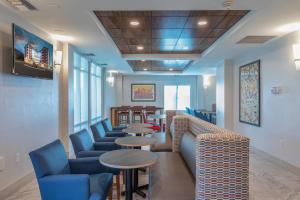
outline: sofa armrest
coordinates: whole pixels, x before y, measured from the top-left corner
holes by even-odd
[[[185,132],[188,132],[189,128],[189,118],[186,118],[188,117],[182,115],[178,115],[173,117],[173,121],[174,127],[172,141],[172,148],[173,152],[179,152],[180,150],[180,144],[182,136]]]
[[[171,135],[170,131],[170,127],[174,116],[176,115],[176,111],[174,110],[167,110],[166,113],[166,134],[167,134]]]
[[[220,133],[200,134],[197,136],[196,149],[196,199],[213,199],[218,195],[218,199],[249,199],[249,138],[229,132],[227,133]],[[230,198],[228,196],[230,193]]]
[[[67,175],[57,175],[47,176],[40,179],[39,180],[39,184],[41,192],[42,199],[47,200],[55,199],[56,200],[77,199],[88,200],[90,195],[89,176],[84,174],[73,175],[69,174]]]

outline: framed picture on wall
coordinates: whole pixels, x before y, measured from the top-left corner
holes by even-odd
[[[239,121],[241,122],[260,127],[261,123],[260,116],[260,60],[253,62],[240,67],[239,70]]]
[[[156,85],[154,84],[131,84],[131,101],[134,102],[152,102],[156,101]]]

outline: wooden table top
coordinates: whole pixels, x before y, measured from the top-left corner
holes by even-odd
[[[131,147],[139,147],[151,145],[155,144],[158,141],[154,138],[143,137],[137,136],[139,137],[134,137],[130,136],[132,137],[125,137],[119,138],[115,140],[115,143],[122,146]]]
[[[154,164],[155,164],[158,159],[158,155],[155,153],[147,151],[134,149],[123,149],[119,150],[111,151],[105,153],[100,156],[99,160],[102,165],[113,168],[122,169],[134,169],[139,168],[148,167]]]

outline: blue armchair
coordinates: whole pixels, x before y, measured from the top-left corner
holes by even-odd
[[[106,132],[101,122],[99,122],[91,126],[91,129],[93,134],[94,140],[97,142],[114,142],[117,138],[122,137],[128,136],[127,135],[127,134],[120,131],[121,132]]]
[[[101,122],[103,126],[105,131],[107,132],[118,131],[118,132],[123,131],[121,130],[127,128],[127,127],[126,125],[114,127],[112,127],[111,120],[109,118],[105,118],[105,119],[101,121]]]
[[[94,144],[90,135],[86,129],[85,129],[70,135],[70,137],[74,150],[75,154],[77,158],[86,157],[98,157],[104,153],[108,151],[121,149],[121,146],[118,145],[113,142],[95,142]]]
[[[98,158],[90,158],[68,159],[63,146],[59,140],[56,141],[29,153],[35,172],[38,182],[42,200],[65,200],[69,199],[76,200],[105,200],[112,186],[113,180],[113,174],[109,173],[103,173],[103,166],[99,164]]]

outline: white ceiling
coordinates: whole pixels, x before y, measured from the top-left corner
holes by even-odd
[[[39,9],[38,11],[30,12],[25,12],[13,11],[29,20],[32,24],[40,28],[50,34],[55,34],[66,35],[74,37],[73,43],[81,53],[93,53],[97,56],[94,58],[97,63],[106,63],[110,68],[119,70],[124,73],[133,73],[129,66],[105,31],[103,31],[92,12],[94,10],[212,10],[223,9],[222,4],[223,0],[122,0],[28,0]],[[218,63],[225,59],[231,59],[239,55],[252,49],[259,48],[259,45],[239,45],[235,43],[247,35],[272,35],[281,36],[285,34],[277,31],[278,26],[295,22],[300,22],[300,4],[299,0],[236,0],[233,9],[253,10],[234,27],[221,38],[209,49],[193,64],[185,72],[185,74],[210,74],[215,72],[215,68]],[[6,0],[1,0],[2,4],[7,6]]]

